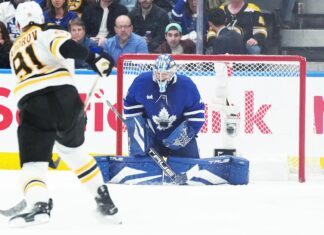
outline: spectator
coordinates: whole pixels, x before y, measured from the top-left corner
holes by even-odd
[[[153,52],[164,40],[164,35],[165,27],[169,24],[169,19],[166,11],[154,4],[153,5],[153,0],[138,0],[139,7],[131,11],[129,15],[133,24],[134,28],[134,33],[144,37],[147,42],[148,46],[150,52]]]
[[[173,20],[181,25],[183,32],[183,39],[190,39],[196,42],[197,38],[196,28],[197,16],[197,0],[178,0],[172,11],[172,18]],[[204,32],[207,32],[208,25],[207,20],[205,17],[204,22]]]
[[[225,15],[224,11],[218,8],[219,9],[212,10],[208,15],[208,20],[210,32],[212,32],[212,34],[209,33],[209,37],[207,37],[207,45],[206,54],[227,54],[225,53],[234,54],[245,54],[246,52],[245,46],[243,38],[240,34],[233,30],[229,30],[229,29],[225,27]]]
[[[119,57],[119,56],[125,53],[148,53],[148,49],[146,41],[141,37],[133,32],[133,26],[130,18],[126,15],[122,15],[116,18],[115,25],[115,29],[116,35],[106,40],[103,46],[104,51],[112,56],[116,65]]]
[[[68,30],[68,27],[69,21],[77,17],[77,14],[74,12],[69,10],[69,6],[68,5],[67,0],[48,0],[47,3],[48,11],[47,9],[44,13],[45,23],[54,23],[54,24],[62,26],[65,30]]]
[[[88,5],[84,10],[82,16],[82,20],[84,21],[86,29],[86,35],[91,38],[97,42],[101,47],[106,39],[115,35],[114,27],[114,23],[117,17],[121,15],[125,15],[129,12],[125,6],[119,4],[117,0],[99,0],[99,2],[95,4]]]
[[[258,6],[252,3],[247,3],[243,0],[229,0],[229,3],[221,6],[220,8],[224,11],[226,16],[226,20],[225,24],[231,29],[238,31],[243,37],[246,44],[247,54],[260,54],[263,43],[267,36],[267,31],[264,19]]]
[[[155,4],[169,13],[170,12],[171,12],[176,2],[176,0],[154,0],[154,4]]]
[[[196,46],[194,42],[193,41],[188,39],[184,40],[181,40],[182,33],[182,29],[180,25],[176,23],[170,23],[166,28],[165,33],[165,37],[166,41],[165,41],[157,48],[155,52],[157,53],[164,54],[195,54],[196,50]]]
[[[10,38],[9,33],[4,23],[0,21],[0,68],[10,68],[9,56],[9,52],[12,46],[12,42]]]
[[[15,14],[16,10],[18,4],[23,2],[26,0],[11,0],[9,1],[8,1],[0,3],[0,21],[2,21],[5,25],[9,33],[11,40],[13,41],[20,35],[20,31],[16,24]]]
[[[89,0],[67,0],[69,6],[69,10],[73,11],[73,12],[77,13],[77,14],[80,18],[84,9],[90,2]]]
[[[97,47],[97,43],[85,35],[85,27],[84,23],[81,19],[81,18],[78,17],[70,21],[68,29],[71,34],[71,39],[80,44],[88,48],[93,47]],[[91,67],[87,62],[83,60],[75,59],[75,68],[84,68],[91,69]]]

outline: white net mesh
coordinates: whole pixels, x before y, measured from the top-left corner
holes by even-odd
[[[208,61],[194,60],[190,61],[176,60],[177,68],[177,73],[185,75],[190,77],[193,76],[215,76],[217,69],[215,69],[215,63],[222,63],[226,65],[228,70],[228,75],[235,77],[236,76],[259,76],[282,77],[299,77],[300,73],[300,68],[299,63],[293,62],[280,62],[262,61],[258,62],[244,61],[237,62],[228,60],[226,61]],[[127,75],[138,75],[143,72],[148,71],[152,71],[153,69],[154,60],[126,60],[123,62],[124,74]]]
[[[265,154],[280,158],[284,157],[286,162],[293,156],[299,156],[299,106],[299,90],[301,74],[301,65],[298,58],[285,60],[282,56],[277,58],[262,56],[258,57],[240,56],[205,57],[201,56],[174,56],[177,67],[177,73],[190,77],[196,84],[206,105],[205,115],[206,121],[200,132],[198,140],[201,156],[212,156],[214,148],[222,148],[224,143],[224,114],[216,108],[213,100],[217,94],[217,88],[222,79],[226,79],[229,102],[238,106],[240,110],[239,116],[241,120],[239,134],[235,140],[235,146],[243,156],[261,156]],[[135,55],[130,58],[125,58],[122,63],[122,71],[119,66],[119,72],[123,81],[122,93],[124,98],[128,89],[134,78],[143,72],[151,71],[155,60],[156,56],[149,55],[145,58]],[[123,146],[125,152],[127,148]]]

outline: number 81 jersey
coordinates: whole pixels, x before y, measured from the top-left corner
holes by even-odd
[[[70,33],[61,29],[54,25],[32,25],[15,40],[10,52],[10,62],[12,71],[16,77],[16,85],[13,91],[18,102],[25,96],[36,91],[38,91],[51,86],[56,86],[68,84],[72,84],[72,75],[69,70],[67,60],[61,55],[59,50],[61,45],[67,40],[71,38]]]

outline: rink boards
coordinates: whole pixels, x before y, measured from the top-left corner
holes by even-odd
[[[298,107],[299,97],[299,84],[298,79],[286,77],[252,76],[247,77],[243,76],[232,77],[229,82],[230,90],[230,102],[239,106],[241,119],[239,134],[236,139],[238,153],[246,158],[260,162],[278,162],[289,165],[292,169],[297,168],[298,158],[298,123],[299,111]],[[95,155],[111,155],[115,153],[116,139],[115,135],[116,123],[114,114],[104,103],[102,97],[104,97],[114,104],[116,103],[116,73],[114,72],[110,77],[101,79],[99,86],[100,89],[91,100],[87,112],[88,120],[85,147],[86,151]],[[306,120],[306,161],[319,168],[323,168],[321,158],[324,154],[322,146],[323,133],[324,89],[324,78],[323,74],[309,74],[307,79]],[[12,92],[14,80],[9,70],[1,70],[0,75],[0,141],[1,145],[0,158],[0,169],[18,169],[18,150],[16,134],[17,124],[17,110]],[[210,157],[213,153],[213,149],[222,147],[222,124],[217,113],[207,109],[206,113],[207,121],[200,134],[198,140],[202,157]],[[96,75],[88,71],[76,71],[75,84],[78,88],[83,99],[89,91]],[[204,78],[192,77],[201,93],[203,99],[208,107],[214,91],[208,77]],[[123,138],[123,154],[127,156],[127,145],[126,134]],[[60,165],[60,169],[66,169],[65,165]]]

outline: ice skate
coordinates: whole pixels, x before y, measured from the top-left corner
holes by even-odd
[[[42,202],[36,202],[30,212],[20,214],[13,217],[9,220],[9,223],[10,227],[22,227],[41,224],[49,222],[50,218],[50,213],[53,207],[53,203],[51,198],[48,203]]]
[[[97,212],[109,222],[109,223],[114,224],[121,224],[122,222],[118,216],[118,209],[113,203],[108,191],[108,187],[105,185],[103,185],[98,188],[98,195],[95,199],[97,204]]]

